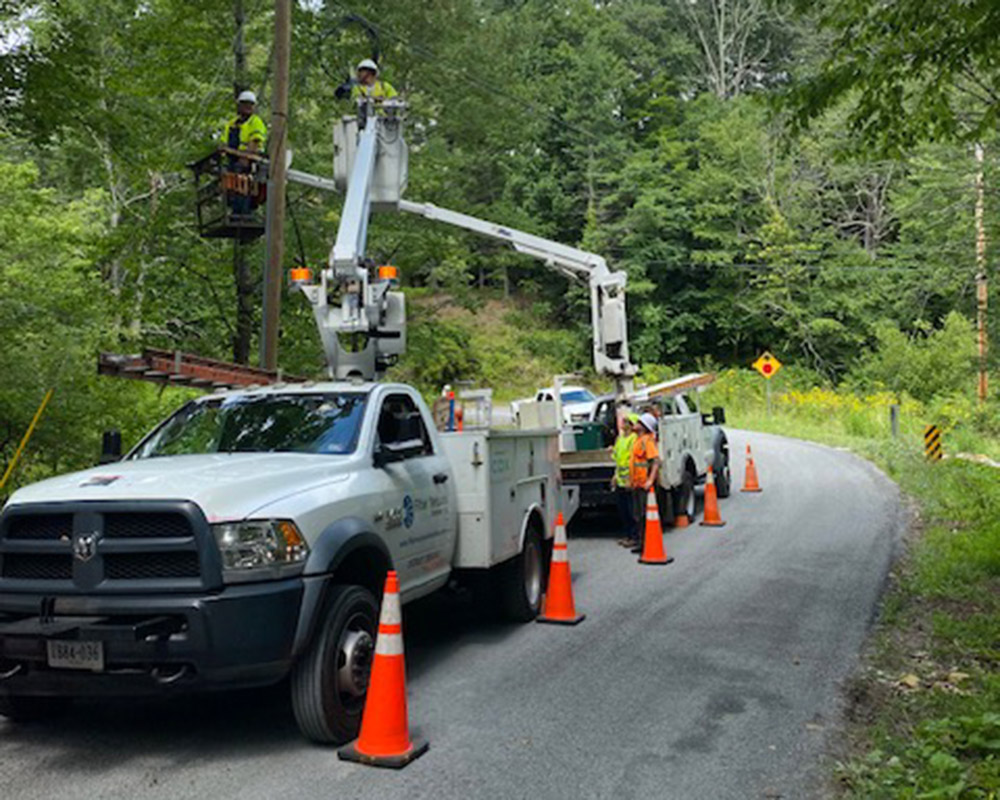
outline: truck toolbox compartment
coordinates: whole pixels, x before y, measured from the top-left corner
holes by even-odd
[[[558,434],[556,430],[472,430],[442,433],[444,451],[455,474],[459,524],[458,543],[454,564],[457,568],[488,568],[512,558],[520,552],[522,531],[526,515],[534,508],[541,514],[544,538],[551,538],[556,512],[561,510],[568,519],[574,509],[561,507],[564,500],[559,479]]]

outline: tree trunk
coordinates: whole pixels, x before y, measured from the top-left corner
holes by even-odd
[[[236,295],[236,323],[233,338],[233,361],[239,364],[249,364],[253,324],[253,304],[255,291],[246,256],[246,250],[237,239],[233,241],[233,267]]]

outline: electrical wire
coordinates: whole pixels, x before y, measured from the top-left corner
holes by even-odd
[[[446,68],[463,79],[465,84],[475,87],[491,98],[496,97],[506,100],[522,111],[526,108],[549,118],[561,126],[598,144],[604,141],[596,134],[566,121],[551,109],[526,98],[518,96],[500,87],[495,86],[471,73],[466,67],[457,65],[385,26],[372,22],[341,1],[333,4],[349,14],[363,20],[375,30],[380,37],[385,36],[396,41],[405,47],[415,56],[439,69]],[[450,91],[454,91],[453,83]]]

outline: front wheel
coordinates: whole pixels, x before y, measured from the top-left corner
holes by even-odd
[[[513,621],[524,622],[533,621],[540,611],[545,580],[545,570],[544,553],[540,534],[535,526],[530,526],[526,532],[523,549],[519,555],[500,567],[499,582],[500,601],[505,617]]]
[[[312,642],[293,670],[291,677],[291,695],[294,714],[300,729],[307,738],[319,743],[342,744],[356,738],[360,725],[373,657],[378,617],[378,605],[373,595],[362,586],[334,586],[326,601],[324,614]]]

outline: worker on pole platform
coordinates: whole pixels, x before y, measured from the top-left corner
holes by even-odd
[[[224,145],[232,150],[254,153],[263,153],[267,135],[266,125],[256,111],[256,94],[250,90],[244,90],[237,97],[237,115],[225,125],[223,132]],[[230,198],[230,206],[234,214],[249,214],[251,210],[252,196],[231,193]],[[242,174],[252,172],[249,160],[230,155],[229,166],[230,171]]]

